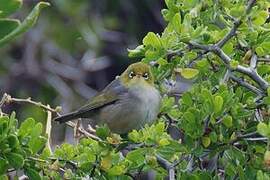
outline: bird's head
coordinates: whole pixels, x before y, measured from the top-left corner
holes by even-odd
[[[146,85],[154,86],[154,78],[149,65],[146,64],[141,62],[139,62],[137,63],[132,64],[121,74],[120,78],[121,82],[127,87],[139,85],[143,85],[148,86]]]

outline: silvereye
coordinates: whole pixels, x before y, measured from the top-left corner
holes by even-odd
[[[54,120],[61,123],[78,118],[87,118],[93,120],[95,124],[107,124],[111,131],[115,133],[124,134],[134,129],[140,129],[146,124],[150,124],[154,122],[159,112],[161,97],[159,91],[154,86],[154,78],[149,66],[146,64],[140,62],[132,64],[118,77],[114,80],[102,91],[95,96],[85,105],[76,111],[56,118]]]

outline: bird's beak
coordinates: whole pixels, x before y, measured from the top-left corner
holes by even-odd
[[[138,73],[136,76],[137,78],[141,78],[142,76],[143,75]]]

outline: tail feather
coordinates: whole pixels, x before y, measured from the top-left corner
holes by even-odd
[[[59,117],[54,118],[54,121],[56,121],[60,123],[64,123],[71,120],[78,118],[82,115],[81,114],[80,112],[73,112]]]

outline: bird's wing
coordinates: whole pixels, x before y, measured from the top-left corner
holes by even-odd
[[[79,113],[83,113],[88,112],[95,109],[102,107],[106,105],[111,104],[118,100],[120,94],[123,94],[127,92],[127,88],[124,87],[119,79],[120,78],[118,78],[114,80],[102,91],[89,100],[86,104],[77,111]]]
[[[91,99],[82,107],[76,111],[59,117],[57,117],[53,120],[63,123],[73,119],[87,117],[87,114],[91,112],[92,111],[105,106],[113,103],[119,100],[120,95],[127,93],[127,88],[124,87],[119,79],[120,78],[117,78],[109,84],[106,88]]]

